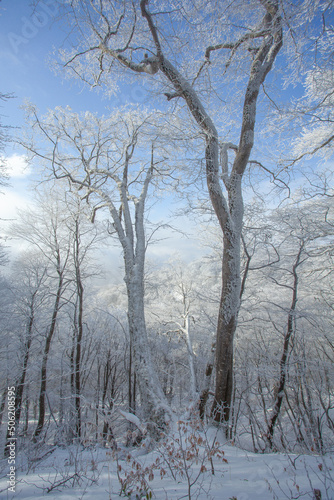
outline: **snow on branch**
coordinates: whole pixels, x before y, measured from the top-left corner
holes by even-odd
[[[143,433],[147,430],[145,428],[138,417],[132,413],[123,411],[119,409],[119,412],[127,421],[132,423],[133,424]]]

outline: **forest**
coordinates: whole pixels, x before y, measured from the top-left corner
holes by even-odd
[[[6,186],[11,183],[9,148],[22,157],[33,176],[30,188],[31,202],[10,220],[0,218],[0,447],[0,493],[5,498],[152,498],[165,499],[193,498],[234,500],[311,498],[334,499],[334,260],[333,140],[334,136],[334,3],[330,0],[173,0],[45,0],[32,2],[30,23],[37,31],[51,22],[61,30],[61,44],[50,48],[49,72],[97,95],[105,112],[60,105],[41,111],[29,98],[24,102],[25,126],[0,122],[0,196],[6,204]],[[10,35],[13,49],[29,41],[26,27],[20,35]],[[0,89],[3,108],[12,98],[11,89]],[[133,83],[140,91],[140,99],[129,94]]]

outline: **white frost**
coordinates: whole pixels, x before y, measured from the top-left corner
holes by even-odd
[[[119,413],[128,421],[134,424],[140,431],[144,433],[145,432],[145,428],[142,424],[139,418],[135,415],[131,413],[120,410],[119,409]]]

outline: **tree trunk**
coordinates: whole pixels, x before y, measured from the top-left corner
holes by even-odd
[[[212,350],[209,361],[207,363],[205,374],[205,379],[204,386],[201,392],[199,402],[199,416],[202,421],[204,420],[205,416],[206,405],[208,400],[213,370],[214,364],[215,350],[213,347]]]
[[[17,432],[19,425],[22,410],[23,392],[24,391],[27,368],[32,340],[32,331],[34,320],[34,304],[35,294],[34,292],[30,305],[30,311],[28,323],[27,328],[27,335],[26,339],[24,356],[22,366],[22,370],[20,378],[16,385],[15,406],[15,422],[16,432]],[[9,440],[10,438],[9,429],[7,429],[6,438],[5,455],[6,457],[6,451],[8,448]]]
[[[196,377],[195,365],[194,358],[194,354],[190,335],[189,320],[189,315],[190,314],[186,313],[184,319],[184,332],[186,337],[186,341],[188,358],[190,373],[190,384],[191,396],[193,403],[197,402],[198,398],[198,389]]]
[[[77,331],[76,342],[75,365],[75,406],[76,422],[75,429],[76,437],[81,438],[81,424],[82,426],[81,417],[81,346],[83,335],[83,288],[81,280],[79,274],[79,278],[77,278],[78,307],[78,312]]]
[[[75,436],[75,375],[75,360],[76,338],[77,334],[76,329],[76,321],[75,317],[77,312],[75,304],[74,310],[74,314],[72,338],[72,342],[70,354],[70,400],[69,415],[67,425],[67,438],[66,436],[67,441],[72,442]]]
[[[213,417],[216,422],[229,422],[233,390],[233,354],[234,336],[236,329],[240,303],[241,278],[240,277],[240,245],[241,231],[236,228],[234,231],[229,231],[224,234],[224,244],[222,268],[222,292],[218,317],[216,344],[216,378],[215,397],[211,412]],[[240,215],[242,219],[242,211]]]
[[[297,302],[298,280],[297,268],[301,263],[301,257],[304,247],[304,242],[302,241],[294,264],[292,270],[293,279],[292,292],[292,299],[288,315],[287,328],[284,338],[283,348],[280,363],[279,379],[276,398],[267,432],[267,437],[270,448],[273,448],[273,437],[276,424],[280,413],[283,400],[287,374],[288,352],[289,354],[290,341],[295,331],[295,314]]]
[[[110,413],[111,408],[106,409],[106,400],[109,383],[111,375],[111,352],[109,351],[107,356],[107,360],[106,364],[104,368],[103,377],[102,398],[101,405],[102,413],[104,417],[102,435],[103,445],[106,446],[109,434],[111,430],[111,436],[113,437],[112,431],[108,421]]]
[[[30,405],[29,392],[29,384],[27,387],[27,391],[25,403],[25,416],[24,427],[22,433],[25,437],[27,435],[29,424],[29,409]]]
[[[139,390],[141,401],[142,417],[147,420],[149,432],[153,435],[159,436],[158,430],[165,426],[165,415],[166,411],[170,413],[166,399],[161,388],[159,379],[153,365],[145,321],[144,293],[144,272],[146,249],[146,242],[144,226],[144,220],[145,202],[149,184],[152,178],[154,165],[153,156],[153,147],[152,145],[151,164],[144,181],[141,194],[135,201],[135,212],[133,225],[129,201],[127,181],[128,165],[131,156],[127,156],[123,174],[123,181],[119,188],[122,202],[122,209],[120,213],[116,211],[114,206],[110,203],[110,209],[119,238],[122,245],[125,270],[125,279],[128,302],[128,319],[130,342],[130,346],[133,350],[134,371]],[[123,228],[121,216],[125,220]]]
[[[132,341],[136,379],[138,384],[141,401],[141,406],[144,418],[153,424],[151,431],[155,434],[155,427],[160,428],[164,426],[165,418],[164,418],[166,407],[163,403],[165,399],[155,370],[154,370],[146,327],[144,309],[144,298],[143,273],[139,271],[133,282],[127,282],[128,302],[128,312],[129,330]]]
[[[21,376],[19,381],[17,384],[17,388],[15,404],[16,412],[16,423],[17,429],[19,424],[22,408],[22,402],[26,376],[31,344],[32,342],[32,331],[34,319],[34,310],[33,303],[31,303],[30,308],[30,314],[27,327],[27,334],[25,346],[25,351],[23,360]]]
[[[99,434],[98,430],[99,424],[99,407],[100,387],[100,379],[101,367],[99,358],[98,356],[97,379],[97,388],[95,392],[96,401],[95,404],[95,424],[96,428],[95,439],[97,443]]]
[[[43,355],[41,369],[41,380],[39,400],[39,414],[37,426],[34,433],[34,438],[37,438],[41,433],[44,425],[45,417],[45,400],[47,380],[47,365],[49,353],[53,336],[55,332],[57,317],[59,309],[61,296],[63,287],[63,276],[61,271],[57,272],[59,276],[58,285],[53,311],[52,318],[49,330],[47,334]]]
[[[136,375],[133,371],[133,353],[132,342],[130,338],[129,349],[129,359],[128,380],[128,404],[129,412],[131,413],[135,413],[136,409],[136,393],[135,389],[136,385]]]
[[[75,372],[74,376],[75,394],[75,436],[80,439],[81,437],[81,428],[82,424],[81,417],[81,348],[83,336],[83,312],[84,290],[81,274],[80,263],[80,238],[79,221],[77,217],[75,221],[74,246],[75,279],[76,286],[77,300],[76,306],[77,312],[75,316],[75,355],[74,364]]]

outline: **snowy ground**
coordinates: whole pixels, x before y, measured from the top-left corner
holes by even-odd
[[[34,500],[47,497],[59,500],[73,500],[82,499],[107,500],[127,496],[121,493],[121,480],[128,479],[126,491],[128,498],[151,498],[173,500],[189,498],[229,500],[312,499],[316,498],[314,490],[321,490],[321,499],[334,500],[334,455],[320,456],[272,454],[261,455],[244,451],[230,445],[215,446],[211,462],[208,458],[208,442],[212,447],[212,436],[199,438],[199,434],[194,433],[186,442],[184,437],[175,435],[173,440],[152,452],[147,453],[138,449],[133,450],[133,458],[127,461],[127,450],[119,452],[118,461],[112,456],[111,450],[99,447],[84,449],[73,445],[65,449],[49,447],[27,449],[18,453],[16,459],[16,480],[15,493],[7,490],[7,481],[8,465],[5,459],[1,460],[0,498]],[[140,484],[146,492],[139,495]],[[151,465],[159,461],[159,468]],[[189,497],[188,486],[195,481],[191,487]],[[132,471],[132,475],[125,471]]]

